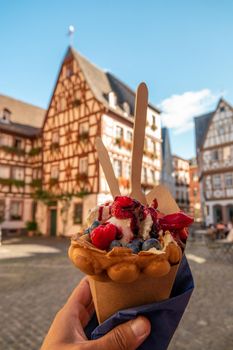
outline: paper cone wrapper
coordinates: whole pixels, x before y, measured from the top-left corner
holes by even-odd
[[[169,298],[180,262],[182,257],[181,249],[176,245],[172,243],[166,248],[165,253],[160,255],[154,254],[147,255],[148,252],[142,252],[133,255],[131,250],[127,248],[115,248],[109,253],[96,249],[88,242],[80,240],[73,243],[70,248],[69,253],[71,259],[77,267],[89,275],[90,287],[99,323],[101,323],[116,312],[120,310],[160,301]],[[149,205],[155,197],[158,202],[158,209],[165,214],[171,214],[180,210],[172,196],[165,186],[159,185],[153,189],[147,197]],[[122,276],[116,276],[119,272],[119,267],[125,264],[126,268]],[[174,248],[176,257],[174,260]]]
[[[154,278],[141,275],[135,282],[127,283],[105,282],[96,281],[89,275],[89,281],[94,304],[99,323],[101,323],[111,316],[116,312],[120,310],[161,301],[169,298],[176,275],[179,266],[177,265],[171,267],[170,272],[165,276]]]

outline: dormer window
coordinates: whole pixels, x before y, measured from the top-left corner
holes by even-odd
[[[128,103],[129,102],[124,102],[123,105],[123,109],[126,115],[130,115],[130,107]]]
[[[4,108],[2,112],[2,119],[5,121],[10,121],[11,113],[11,111],[9,109],[5,108]]]
[[[115,108],[116,108],[117,104],[117,97],[115,93],[116,92],[111,91],[108,96],[109,102],[110,107]]]

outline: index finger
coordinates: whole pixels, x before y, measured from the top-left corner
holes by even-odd
[[[69,305],[77,306],[79,304],[83,305],[86,309],[92,302],[92,297],[89,284],[87,277],[84,277],[80,282],[79,284],[74,290],[70,296],[67,302],[68,306]]]

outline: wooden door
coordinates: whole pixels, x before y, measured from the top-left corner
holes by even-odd
[[[50,236],[56,236],[57,232],[57,209],[50,209]]]

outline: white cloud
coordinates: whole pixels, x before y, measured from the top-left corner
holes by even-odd
[[[193,127],[193,117],[200,115],[213,110],[216,106],[218,100],[222,94],[214,94],[208,89],[204,89],[199,91],[194,92],[192,91],[186,92],[180,95],[174,95],[162,101],[159,105],[159,107],[162,111],[162,121],[163,125],[173,129],[175,133],[182,133],[189,130]]]

